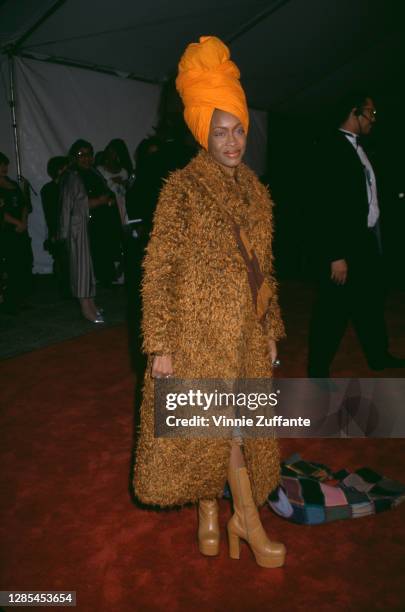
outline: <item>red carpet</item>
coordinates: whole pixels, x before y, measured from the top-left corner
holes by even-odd
[[[242,611],[275,610],[405,610],[405,505],[377,516],[313,527],[292,525],[264,508],[260,512],[269,535],[284,542],[289,552],[284,569],[267,570],[257,567],[249,550],[244,546],[240,562],[228,559],[225,532],[219,558],[200,557],[196,544],[196,515],[193,507],[171,512],[140,511],[131,500],[128,487],[132,446],[134,381],[129,366],[126,333],[123,327],[94,332],[86,336],[15,358],[1,364],[3,401],[1,461],[1,590],[76,590],[79,612],[100,612],[218,610]],[[335,468],[369,466],[404,483],[405,440],[283,440],[281,445],[284,457],[297,450],[307,459],[324,462]],[[306,332],[309,294],[295,285],[283,294],[289,338],[281,349],[284,376],[304,375]],[[337,359],[336,374],[345,375],[355,372],[371,376],[350,332]],[[390,302],[390,327],[395,336],[393,352],[405,354],[405,336],[400,297]],[[227,502],[221,502],[222,526],[231,512]],[[401,377],[401,371],[384,374]],[[295,300],[299,288],[301,300]]]

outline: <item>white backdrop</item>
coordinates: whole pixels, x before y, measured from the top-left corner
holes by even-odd
[[[84,138],[93,144],[95,151],[102,150],[112,138],[123,138],[127,144],[132,155],[138,144],[152,129],[156,123],[160,92],[160,86],[148,84],[79,68],[74,68],[40,61],[16,58],[15,63],[15,81],[16,107],[20,146],[22,173],[29,181],[35,193],[31,193],[33,211],[29,218],[29,230],[33,243],[35,273],[51,273],[51,257],[42,247],[46,234],[46,227],[40,199],[40,189],[49,179],[46,170],[48,158],[58,155],[66,155],[71,144],[78,138]],[[265,173],[267,130],[267,113],[250,110],[250,126],[246,162],[259,174]],[[10,159],[10,176],[15,177],[14,147],[12,136],[8,89],[7,62],[3,62],[0,87],[0,148]]]
[[[34,60],[16,59],[15,70],[17,110],[17,119],[20,141],[22,173],[30,182],[37,195],[32,193],[33,211],[29,218],[29,231],[32,238],[34,254],[34,273],[51,272],[51,261],[47,252],[43,251],[42,245],[47,233],[39,194],[42,186],[50,180],[46,171],[47,161],[51,156],[66,155],[71,144],[78,138],[84,138],[93,144],[95,151],[103,149],[112,138],[123,138],[127,144],[131,155],[140,141],[151,132],[156,120],[160,91],[160,86],[125,79],[82,69],[62,66]],[[11,149],[9,157],[14,153]]]

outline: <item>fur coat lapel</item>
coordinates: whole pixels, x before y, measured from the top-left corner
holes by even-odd
[[[244,227],[249,231],[253,229],[258,222],[265,220],[264,214],[268,213],[268,205],[264,207],[263,190],[266,190],[259,182],[254,174],[243,162],[236,168],[234,176],[228,175],[221,167],[205,150],[201,150],[191,163],[189,168],[192,180],[199,184],[203,191],[208,193],[221,212],[227,211],[238,224]]]

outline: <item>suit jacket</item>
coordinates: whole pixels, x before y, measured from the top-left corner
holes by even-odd
[[[317,178],[312,219],[312,239],[319,271],[330,274],[330,262],[345,258],[353,275],[357,272],[363,273],[365,269],[370,267],[370,259],[378,256],[377,242],[367,223],[369,211],[366,177],[363,165],[355,149],[342,132],[338,131],[320,143],[316,164],[319,171]]]

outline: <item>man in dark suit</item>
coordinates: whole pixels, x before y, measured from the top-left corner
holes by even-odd
[[[376,370],[392,367],[405,367],[405,360],[393,357],[388,351],[388,342],[384,314],[384,297],[380,224],[380,214],[376,181],[373,168],[362,145],[362,138],[370,133],[376,121],[376,109],[373,99],[366,95],[355,95],[347,98],[339,129],[320,147],[317,204],[313,224],[314,235],[316,239],[319,277],[319,291],[314,307],[310,326],[309,343],[308,376],[315,378],[330,377],[330,367],[350,319],[351,320],[371,369]]]

